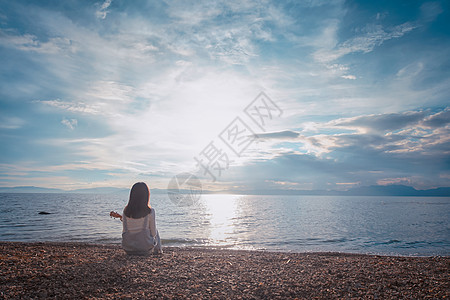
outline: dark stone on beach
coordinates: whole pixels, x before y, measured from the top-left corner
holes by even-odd
[[[39,212],[38,214],[42,215],[46,215],[51,214],[51,213],[43,211]]]

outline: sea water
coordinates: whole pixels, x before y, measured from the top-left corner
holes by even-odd
[[[156,210],[157,225],[164,246],[218,247],[222,248],[301,252],[342,252],[393,255],[450,255],[450,197],[395,197],[365,196],[312,196],[202,195],[197,205],[181,207],[171,202],[166,194],[151,194],[151,204]],[[121,213],[128,200],[127,194],[82,194],[2,193],[0,197],[0,241],[62,241],[100,243],[120,243],[122,226],[120,220],[108,217],[111,209]],[[43,216],[42,211],[50,213]]]

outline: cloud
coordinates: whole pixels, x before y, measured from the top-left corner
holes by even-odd
[[[352,75],[342,75],[341,77],[345,79],[356,80],[356,76]]]
[[[73,130],[78,124],[78,123],[77,119],[68,119],[64,118],[61,122],[61,124],[65,125],[65,126],[71,130]]]
[[[434,128],[438,127],[442,127],[450,123],[450,108],[447,107],[446,109],[439,112],[426,117],[421,123],[421,125],[428,127]]]
[[[96,12],[95,14],[97,18],[104,19],[105,19],[109,11],[107,10],[108,8],[111,4],[112,0],[105,0],[103,3]]]
[[[53,107],[70,112],[77,113],[96,114],[100,114],[101,112],[99,105],[80,102],[76,102],[62,101],[58,99],[54,99],[56,100],[36,100],[32,102],[37,103],[38,103]]]
[[[438,111],[411,111],[400,113],[356,116],[351,118],[343,118],[321,123],[317,122],[301,131],[284,131],[268,133],[262,137],[273,150],[269,150],[260,145],[261,156],[252,163],[244,165],[238,173],[249,174],[265,174],[265,180],[301,182],[315,182],[314,186],[323,188],[327,182],[337,186],[346,186],[338,182],[359,182],[363,185],[382,184],[405,184],[420,188],[430,188],[446,184],[445,174],[448,174],[448,155],[450,155],[450,131],[448,114],[449,108]],[[241,178],[234,173],[241,180],[246,180],[245,176]],[[233,180],[231,175],[227,180]]]
[[[259,147],[266,147],[261,153],[262,157],[270,158],[274,156],[273,149],[294,149],[300,153],[312,155],[319,157],[333,157],[337,153],[352,153],[356,151],[389,157],[403,155],[405,159],[414,158],[418,160],[434,155],[437,159],[442,159],[444,154],[450,152],[446,147],[450,140],[449,116],[449,108],[437,112],[425,111],[411,111],[400,113],[365,115],[348,118],[342,118],[320,123],[305,123],[303,130],[299,131],[288,130],[263,134],[258,134],[259,140],[266,142]]]
[[[6,47],[13,48],[24,51],[28,51],[45,54],[55,54],[63,52],[74,52],[75,50],[72,44],[72,40],[62,37],[54,37],[50,38],[45,42],[40,41],[36,36],[31,34],[27,34],[19,35],[10,30],[6,30],[0,29],[0,45]]]
[[[418,27],[409,21],[391,28],[384,28],[380,25],[368,26],[365,34],[351,38],[339,44],[333,49],[321,49],[314,53],[314,57],[317,61],[326,63],[327,62],[331,62],[343,56],[353,53],[361,52],[364,53],[368,53],[374,50],[374,48],[381,45],[386,41],[393,39],[399,38]]]
[[[299,134],[300,133],[288,130],[287,130],[285,131],[278,132],[262,133],[258,133],[256,136],[257,138],[262,139],[280,139],[291,138],[295,138],[299,136]]]
[[[362,132],[380,132],[391,131],[399,129],[409,125],[414,124],[423,119],[427,114],[425,111],[411,111],[411,112],[369,115],[360,116],[348,118],[344,118],[331,121],[327,124],[336,127],[351,129],[356,130]]]
[[[78,113],[94,115],[98,115],[111,116],[115,117],[124,113],[125,110],[131,109],[127,107],[133,100],[136,96],[135,90],[131,86],[113,81],[95,81],[87,86],[85,91],[80,91],[76,97],[84,100],[71,100],[63,101],[59,99],[49,100],[36,100],[32,102],[52,107],[72,113]]]
[[[424,64],[421,62],[413,62],[415,63],[406,66],[402,68],[398,71],[396,75],[397,77],[401,77],[412,78],[420,74],[420,73],[424,68]]]
[[[416,160],[423,159],[431,155],[435,155],[436,159],[440,159],[450,150],[446,150],[447,144],[450,140],[450,130],[446,116],[449,108],[435,113],[428,111],[416,111],[392,114],[370,115],[351,118],[334,120],[324,124],[323,128],[330,128],[334,127],[353,130],[356,132],[349,134],[319,135],[306,138],[310,140],[315,138],[315,144],[318,145],[328,152],[339,149],[355,147],[359,149],[371,149],[379,153],[392,154],[392,155],[403,154],[405,159],[409,159],[415,157]]]
[[[397,184],[406,185],[410,185],[414,182],[413,181],[410,177],[401,177],[399,178],[385,178],[378,180],[377,179],[377,184],[380,185],[392,185],[394,184],[399,185]]]
[[[4,117],[0,117],[0,129],[18,129],[24,127],[22,126],[26,124],[26,121],[20,118],[16,117],[2,116]]]
[[[421,10],[421,19],[426,22],[431,22],[435,20],[437,16],[441,14],[443,12],[443,8],[439,2],[435,2],[429,1],[431,2],[426,2],[422,4],[420,8]]]
[[[98,100],[104,101],[110,103],[111,101],[115,101],[124,103],[128,103],[132,101],[134,94],[134,89],[129,85],[122,83],[110,80],[111,81],[97,81],[92,84],[89,88],[89,90],[85,93],[84,97],[95,101]]]
[[[190,57],[201,57],[205,55],[210,58],[231,65],[245,65],[260,56],[260,42],[275,42],[279,36],[285,34],[288,25],[295,21],[279,7],[270,2],[264,3],[245,1],[198,1],[194,2],[180,1],[169,1],[167,11],[171,22],[163,34],[155,33],[162,42],[173,52]]]

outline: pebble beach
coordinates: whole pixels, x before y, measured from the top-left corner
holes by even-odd
[[[372,299],[447,299],[450,295],[450,257],[403,257],[334,253],[287,253],[277,252],[165,247],[163,255],[127,256],[119,245],[98,245],[78,243],[38,243],[0,242],[0,298],[5,299],[144,299],[206,299],[343,299],[355,298]]]

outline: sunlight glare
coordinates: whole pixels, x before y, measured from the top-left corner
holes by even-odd
[[[239,195],[209,195],[204,199],[206,200],[207,210],[210,216],[209,223],[210,221],[210,239],[213,244],[218,245],[222,245],[226,244],[229,237],[233,235],[234,224],[234,220],[237,216],[237,204],[240,197]]]

